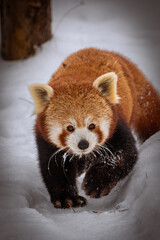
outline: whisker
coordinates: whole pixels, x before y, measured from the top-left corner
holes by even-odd
[[[69,161],[70,163],[75,156],[74,153],[71,158],[70,157]]]
[[[114,147],[112,146],[113,145],[107,142],[106,142],[102,145],[107,147],[107,145],[110,146],[114,151]]]
[[[106,154],[108,155],[106,156],[109,156],[107,150],[105,148],[101,147],[100,146],[100,150],[104,152]]]
[[[99,150],[101,149],[97,149],[95,150],[98,155],[99,153],[99,156],[104,158],[104,156],[102,152]]]
[[[103,158],[104,159],[105,159],[105,155],[102,148],[99,148],[99,151],[101,155]]]
[[[69,149],[68,151],[67,149],[67,153],[66,151],[63,155],[63,172],[68,181],[70,182],[66,174],[65,169],[65,163],[68,156]]]
[[[94,157],[96,158],[96,154],[95,156],[94,152],[91,152]]]
[[[115,167],[117,165],[116,161],[116,157],[113,153],[105,144],[103,145],[98,144],[99,147],[100,145],[99,151],[100,149],[102,153],[103,150],[107,155],[109,158],[107,164],[108,165],[113,166],[111,167]],[[111,155],[110,157],[108,154],[109,152]]]
[[[102,149],[103,148],[106,149],[112,156],[113,158],[114,156],[114,155],[110,149],[105,145],[100,145]]]
[[[104,151],[107,155],[108,157],[108,152],[106,150],[102,145],[98,144],[99,148],[97,149],[102,152]]]
[[[54,156],[55,156],[60,152],[66,148],[66,147],[59,149],[55,152],[53,153],[49,159],[48,164],[48,170],[51,177],[52,175],[50,169],[50,164]],[[57,159],[55,157],[55,161],[58,168],[58,166]]]
[[[93,155],[94,158],[96,158],[96,156],[93,150],[91,153],[90,151],[90,155]]]

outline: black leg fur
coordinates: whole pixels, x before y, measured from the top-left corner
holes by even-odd
[[[41,173],[51,198],[51,202],[53,203],[56,208],[64,208],[77,207],[82,206],[86,204],[86,199],[78,195],[76,184],[76,159],[72,160],[74,161],[69,161],[69,158],[63,159],[63,156],[65,152],[60,152],[56,154],[56,157],[52,157],[54,158],[50,161],[49,171],[48,168],[48,163],[50,158],[58,149],[53,145],[47,142],[39,135],[36,137],[39,155],[39,161]],[[64,164],[64,160],[65,162],[65,167]]]
[[[98,198],[108,194],[112,188],[116,185],[119,180],[123,178],[130,172],[134,165],[137,159],[137,150],[135,145],[135,141],[132,135],[131,131],[122,119],[120,119],[117,126],[116,130],[113,136],[106,144],[110,152],[103,157],[100,157],[98,161],[88,170],[85,176],[82,186],[86,194],[93,198]],[[105,152],[105,150],[101,149],[102,152]]]

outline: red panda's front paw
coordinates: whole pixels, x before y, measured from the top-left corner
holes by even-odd
[[[63,196],[58,199],[56,199],[52,200],[52,204],[53,203],[55,208],[67,208],[84,207],[82,206],[86,205],[87,201],[84,197],[80,196],[71,197]]]
[[[101,169],[97,169],[99,171],[96,171],[96,169],[94,169],[94,171],[89,170],[84,179],[82,184],[82,188],[84,189],[85,194],[90,196],[92,198],[99,198],[103,196],[108,195],[111,190],[117,183],[117,181],[114,181],[108,178],[107,174],[104,174],[103,170]],[[95,172],[98,172],[100,174],[95,174]]]
[[[99,198],[103,196],[108,195],[111,190],[116,184],[118,182],[113,182],[107,183],[107,180],[105,184],[104,183],[100,183],[87,180],[85,180],[82,185],[83,188],[86,195],[88,195],[92,198]]]

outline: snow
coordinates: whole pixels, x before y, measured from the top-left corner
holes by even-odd
[[[140,67],[156,88],[160,91],[159,79],[160,41],[158,1],[153,1],[152,8],[147,1],[138,1],[116,0],[112,1],[94,0],[78,1],[72,0],[62,1],[54,0],[53,5],[53,27],[54,38],[37,51],[36,55],[25,60],[21,61],[8,62],[0,59],[0,76],[1,80],[0,97],[0,144],[1,148],[0,175],[0,239],[5,240],[73,240],[89,239],[96,240],[158,240],[160,236],[160,189],[159,185],[160,179],[160,132],[154,135],[139,147],[139,159],[132,172],[112,190],[109,195],[100,199],[88,199],[88,205],[82,208],[72,209],[55,209],[50,202],[48,193],[43,183],[39,172],[36,146],[33,134],[33,127],[35,118],[32,114],[33,108],[31,97],[28,91],[28,85],[37,82],[45,84],[63,60],[71,53],[84,47],[95,47],[117,51],[129,57]],[[81,176],[78,180],[79,187],[82,180]],[[84,194],[80,188],[80,194]]]

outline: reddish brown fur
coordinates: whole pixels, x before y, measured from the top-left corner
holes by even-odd
[[[100,142],[100,143],[104,140],[104,136],[102,131],[101,131],[99,127],[96,127],[96,129],[94,131],[96,134],[98,138],[98,142]]]
[[[66,132],[66,130],[63,130],[59,137],[59,139],[63,147],[64,146],[65,148],[66,144],[66,137],[69,133]]]
[[[112,116],[112,110],[113,107],[110,103],[107,110],[106,106],[97,90],[92,87],[94,80],[101,75],[110,72],[115,72],[118,76],[118,94],[121,98],[118,107],[118,114],[121,114],[127,123],[135,128],[141,140],[145,140],[160,129],[160,99],[157,93],[138,68],[132,63],[124,57],[112,52],[105,51],[89,48],[91,49],[85,49],[71,55],[64,61],[56,72],[52,77],[49,84],[54,90],[54,96],[49,106],[49,109],[53,108],[55,113],[58,111],[62,113],[63,117],[60,121],[65,124],[65,119],[71,116],[76,118],[80,126],[84,117],[90,110],[96,118],[104,114],[97,108],[98,104],[104,105],[104,111],[108,112],[112,119],[112,124],[110,133],[110,137],[114,131],[117,119],[116,115]],[[40,132],[44,131],[44,136],[47,136],[44,124],[45,124],[45,112],[38,116],[37,124],[38,128],[35,128]],[[95,108],[91,110],[91,102],[95,102]],[[74,103],[69,99],[75,99]],[[84,116],[82,116],[82,107]]]

